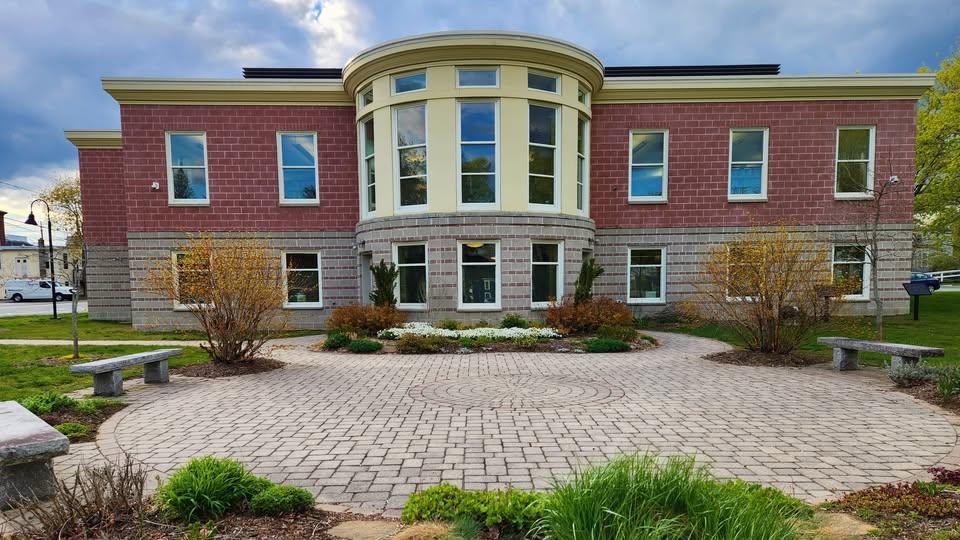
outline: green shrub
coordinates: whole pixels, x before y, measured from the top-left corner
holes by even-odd
[[[658,343],[657,339],[652,336],[645,334],[640,334],[638,335],[638,339],[645,341],[646,341],[655,345]]]
[[[122,402],[118,400],[114,400],[99,398],[87,398],[89,399],[77,400],[75,407],[76,410],[85,414],[95,414],[99,409],[110,406],[122,405]]]
[[[615,339],[594,338],[592,339],[585,340],[584,344],[587,352],[594,353],[617,352],[623,352],[631,350],[629,344],[619,340]]]
[[[637,339],[638,332],[632,326],[617,326],[605,325],[598,328],[596,334],[597,338],[612,339],[622,341],[629,343]]]
[[[475,338],[467,337],[461,337],[459,340],[459,346],[466,348],[473,348],[477,346],[477,341]]]
[[[76,406],[77,400],[71,397],[55,392],[47,392],[47,393],[31,396],[17,401],[32,413],[38,416],[47,415],[55,411],[69,409]]]
[[[90,427],[84,424],[72,422],[67,422],[58,424],[52,427],[64,435],[71,441],[72,441],[85,436],[90,432]]]
[[[411,495],[402,512],[402,520],[408,523],[429,520],[454,521],[468,519],[482,523],[487,526],[508,527],[514,531],[522,533],[528,532],[542,516],[545,495],[514,489],[503,491],[466,491],[458,487],[445,483]]]
[[[960,369],[953,367],[941,370],[937,377],[937,390],[941,399],[946,399],[960,394]]]
[[[575,284],[575,291],[573,301],[578,304],[588,301],[592,298],[592,292],[594,281],[604,273],[605,269],[595,261],[594,257],[587,257],[582,260],[581,268]]]
[[[370,305],[344,304],[336,307],[327,319],[326,324],[329,330],[336,333],[350,333],[365,336],[375,336],[379,332],[386,329],[398,327],[407,321],[407,316],[392,305]]]
[[[453,331],[462,329],[463,327],[460,322],[455,320],[449,319],[444,319],[437,322],[433,324],[434,327],[440,329],[453,330]]]
[[[396,342],[397,352],[404,354],[427,354],[444,352],[451,348],[453,342],[448,338],[441,336],[425,336],[409,333],[401,336]]]
[[[891,367],[888,371],[888,376],[893,383],[898,387],[907,388],[917,386],[928,382],[932,382],[936,381],[940,371],[939,369],[919,362],[915,364],[905,362],[899,367],[895,368]]]
[[[350,337],[342,333],[334,333],[329,335],[327,339],[321,344],[321,347],[327,350],[336,350],[349,345],[352,341]]]
[[[383,330],[376,335],[381,339],[388,340],[395,340],[399,338],[398,334],[390,330]]]
[[[810,517],[813,511],[807,506],[772,489],[739,482],[722,482],[714,478],[707,469],[696,466],[693,458],[678,456],[661,461],[656,455],[634,455],[620,458],[604,466],[585,468],[566,483],[557,486],[545,502],[543,517],[535,531],[538,535],[559,540],[590,538],[644,538],[655,539],[678,538],[758,540],[793,539],[800,535],[797,520]]]
[[[539,339],[534,336],[520,336],[511,339],[511,343],[521,349],[531,349],[535,348],[539,343]]]
[[[349,343],[346,347],[350,352],[364,354],[378,351],[383,348],[382,343],[376,341],[365,339],[357,339]]]
[[[303,512],[313,507],[315,503],[313,495],[308,491],[302,488],[290,486],[274,485],[253,496],[250,501],[250,510],[256,515],[274,515]]]
[[[529,328],[529,322],[523,317],[518,314],[512,314],[512,313],[504,316],[500,323],[500,328]]]
[[[158,488],[156,497],[161,507],[170,517],[186,522],[209,519],[218,519],[228,512],[238,509],[254,496],[272,486],[269,480],[253,475],[237,462],[232,460],[208,456],[192,459]]]

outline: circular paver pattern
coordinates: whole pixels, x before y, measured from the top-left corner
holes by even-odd
[[[585,463],[599,463],[635,451],[693,454],[720,474],[771,485],[810,501],[826,499],[837,492],[909,478],[940,462],[955,448],[956,430],[942,412],[859,374],[817,369],[786,369],[731,366],[703,360],[702,355],[727,349],[721,342],[660,333],[661,347],[637,353],[597,354],[489,353],[457,355],[357,355],[313,352],[295,345],[272,352],[287,364],[283,369],[252,375],[211,380],[177,377],[165,385],[129,385],[125,400],[132,404],[103,425],[97,443],[108,458],[125,452],[165,475],[194,456],[210,454],[234,458],[275,481],[308,488],[324,503],[347,505],[357,511],[398,513],[410,492],[446,481],[472,489],[495,489],[511,485],[523,489],[543,489]]]
[[[583,405],[606,403],[624,397],[624,392],[621,388],[606,384],[566,377],[539,377],[528,375],[495,375],[478,377],[467,377],[415,386],[409,392],[410,397],[443,405],[469,408],[508,409],[512,410],[529,409],[559,408]]]

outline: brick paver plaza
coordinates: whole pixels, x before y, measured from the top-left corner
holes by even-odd
[[[825,499],[837,492],[909,478],[942,461],[956,461],[954,417],[859,374],[816,369],[751,368],[717,364],[699,357],[727,348],[717,341],[662,333],[658,349],[632,354],[590,354],[485,353],[458,355],[358,355],[313,352],[301,346],[283,346],[271,354],[288,364],[283,369],[261,374],[211,380],[179,377],[162,386],[130,385],[125,400],[132,404],[103,425],[97,444],[99,453],[114,460],[124,451],[164,475],[196,455],[213,454],[235,458],[273,480],[310,489],[321,502],[344,505],[358,511],[397,514],[410,492],[445,481],[471,488],[545,488],[580,465],[640,450],[695,454],[722,475],[773,485],[810,502]],[[74,455],[57,462],[61,470],[78,459]]]

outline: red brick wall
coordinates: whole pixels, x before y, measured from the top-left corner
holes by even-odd
[[[81,193],[84,218],[84,239],[89,245],[111,246],[126,246],[127,242],[126,233],[127,227],[124,201],[125,197],[123,157],[122,151],[118,149],[80,149],[79,154],[79,166],[81,182]]]
[[[591,129],[591,214],[599,228],[749,225],[752,219],[767,223],[781,220],[801,224],[845,223],[856,219],[862,203],[834,200],[836,126],[842,125],[876,125],[875,180],[886,179],[895,174],[902,180],[883,221],[893,223],[912,223],[912,184],[914,173],[915,103],[910,101],[822,101],[818,102],[794,102],[594,105]],[[768,201],[764,203],[727,203],[729,143],[729,129],[736,127],[769,127]],[[668,173],[668,204],[627,204],[630,129],[669,128]]]
[[[282,230],[325,231],[352,230],[358,220],[359,204],[355,114],[354,107],[138,105],[121,105],[121,115],[125,170],[127,217],[129,231],[223,230]],[[209,207],[168,206],[165,136],[166,131],[206,131],[207,142]],[[280,207],[276,142],[276,131],[317,131],[320,206]],[[160,191],[152,191],[150,184],[160,182]]]

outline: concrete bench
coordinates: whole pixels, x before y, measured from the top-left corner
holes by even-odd
[[[168,358],[182,354],[182,349],[160,349],[152,351],[99,360],[70,366],[70,373],[92,373],[94,377],[94,394],[100,396],[117,396],[123,393],[122,383],[123,383],[121,370],[127,367],[140,364],[144,364],[144,382],[149,383],[169,383]]]
[[[861,340],[841,337],[822,337],[817,340],[818,344],[833,347],[833,368],[840,370],[849,370],[858,369],[858,351],[866,351],[891,354],[891,368],[901,367],[904,363],[915,363],[923,358],[944,356],[944,350],[937,348],[894,343]]]
[[[51,496],[56,492],[57,484],[52,465],[52,458],[67,453],[69,449],[69,442],[67,438],[15,401],[0,402],[0,463],[0,511],[14,507],[22,498],[42,498]]]

